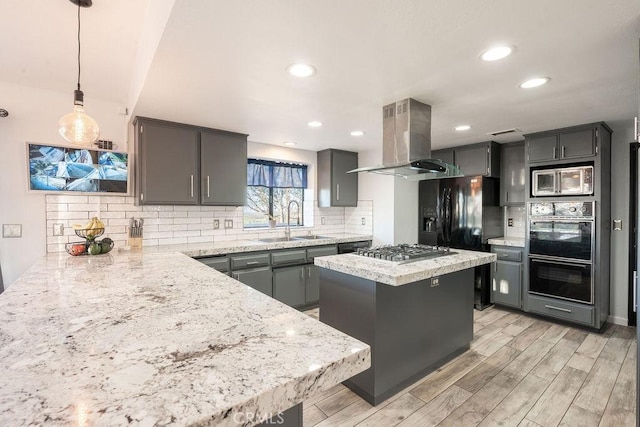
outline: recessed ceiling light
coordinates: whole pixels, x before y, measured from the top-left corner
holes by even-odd
[[[324,124],[322,122],[318,121],[310,121],[309,123],[308,121],[308,126],[311,127],[320,127]]]
[[[552,80],[548,77],[536,77],[538,78],[533,78],[526,81],[525,81],[518,86],[521,88],[525,88],[525,89],[538,87],[543,85]]]
[[[494,61],[502,59],[512,54],[515,50],[515,46],[496,46],[481,53],[480,58],[485,61]]]
[[[283,143],[283,144],[287,146],[294,146],[298,144],[296,142],[288,141]]]
[[[301,63],[297,63],[291,65],[287,67],[287,71],[292,75],[298,77],[310,77],[316,73],[316,69],[312,66],[308,64]]]
[[[460,125],[453,128],[457,131],[466,131],[470,129],[472,127],[469,125]]]
[[[351,131],[350,134],[352,136],[357,136],[355,137],[362,136],[366,133],[364,131],[358,130],[353,130],[355,131]]]

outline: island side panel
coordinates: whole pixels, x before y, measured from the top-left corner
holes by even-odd
[[[435,281],[428,279],[401,286],[392,286],[321,268],[320,320],[372,346],[372,367],[344,383],[372,404],[376,405],[441,366],[449,360],[468,349],[473,335],[473,269],[464,270],[437,277]]]

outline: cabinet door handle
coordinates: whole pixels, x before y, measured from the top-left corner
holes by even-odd
[[[303,267],[300,271],[300,279],[303,280],[304,280],[304,269]]]
[[[210,196],[210,176],[207,176],[207,198],[211,197]]]
[[[565,145],[561,146],[561,158],[565,158],[565,146],[563,146]]]
[[[640,133],[639,126],[639,120],[637,116],[635,117],[634,118],[634,140],[637,141],[639,140]]]
[[[254,265],[259,264],[259,261],[250,261],[245,264],[247,265]]]
[[[194,175],[190,175],[190,196],[193,197],[194,197]]]
[[[308,278],[311,279],[311,267],[307,267],[308,274]]]
[[[494,272],[497,272],[497,262],[492,263],[494,264]]]
[[[506,194],[505,201],[507,202],[509,201],[509,197],[507,196],[509,196],[509,192],[507,191],[506,190]]]
[[[490,175],[490,149],[488,146],[487,151],[487,175]]]
[[[557,151],[556,147],[553,147],[553,159],[556,159],[556,151]]]
[[[336,194],[336,200],[340,201],[340,184],[337,184],[336,187],[337,191],[336,189],[337,196]]]
[[[572,310],[558,307],[553,306],[549,305],[545,305],[545,309],[546,308],[559,311],[570,313],[572,313]]]

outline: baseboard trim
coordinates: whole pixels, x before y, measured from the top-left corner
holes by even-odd
[[[606,322],[610,323],[623,326],[628,326],[628,318],[624,318],[624,317],[609,315]]]

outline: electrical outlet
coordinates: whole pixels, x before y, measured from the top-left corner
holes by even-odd
[[[508,218],[508,225],[509,227],[513,227],[514,225],[514,219],[512,218]]]
[[[227,229],[232,229],[233,227],[233,220],[231,219],[225,219],[224,222],[224,228]]]
[[[53,235],[56,236],[63,236],[64,234],[64,224],[60,223],[54,223],[53,226]]]
[[[22,235],[22,225],[20,224],[3,224],[3,237],[6,238],[20,238]]]
[[[366,225],[366,222],[365,217],[362,217],[361,219],[361,223],[362,225]]]
[[[217,229],[216,230],[220,228],[220,223],[219,219],[214,219],[213,224],[213,229]]]
[[[321,225],[325,225],[325,217],[321,217]]]

